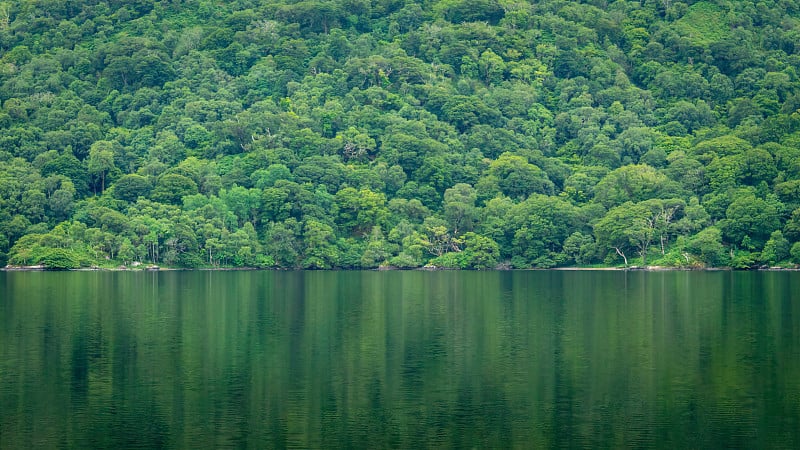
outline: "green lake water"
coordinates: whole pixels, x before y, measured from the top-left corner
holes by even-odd
[[[252,272],[171,272],[151,273],[57,272],[0,273],[0,448],[679,448],[800,448],[800,272],[580,272],[558,271],[483,272]]]

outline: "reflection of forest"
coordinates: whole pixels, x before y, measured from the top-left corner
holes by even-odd
[[[796,421],[800,418],[800,303],[800,278],[790,273],[402,272],[193,272],[185,273],[0,273],[0,447],[297,447],[664,447],[796,447],[800,442]]]

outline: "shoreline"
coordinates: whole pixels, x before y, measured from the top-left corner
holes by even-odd
[[[474,270],[424,266],[419,268],[405,269],[390,267],[382,267],[367,269],[296,269],[274,268],[240,267],[192,268],[180,268],[155,266],[135,267],[85,267],[73,269],[49,269],[43,265],[21,266],[14,266],[8,265],[0,269],[5,272],[143,272],[207,271],[323,271],[457,271],[477,271],[481,272],[492,271],[504,272],[511,271],[585,271],[661,272],[676,271],[695,272],[709,272],[730,271],[745,272],[750,271],[779,272],[783,271],[794,272],[800,271],[800,267],[774,267],[743,269],[736,269],[728,267],[679,267],[657,266],[605,267],[567,267],[512,269],[507,268]]]

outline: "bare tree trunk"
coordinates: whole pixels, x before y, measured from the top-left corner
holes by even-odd
[[[613,247],[616,251],[616,253],[622,257],[624,261],[625,266],[627,267],[628,265],[628,261],[624,253],[617,247]]]

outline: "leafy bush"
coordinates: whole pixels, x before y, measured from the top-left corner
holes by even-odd
[[[65,270],[76,269],[80,267],[80,258],[73,251],[66,249],[56,248],[54,249],[47,249],[39,259],[39,263],[51,270]]]
[[[800,242],[797,242],[793,244],[793,245],[790,252],[791,256],[791,260],[796,264],[800,264]]]
[[[702,262],[712,267],[718,267],[726,264],[728,257],[723,246],[721,236],[721,231],[715,227],[711,227],[697,233],[688,243],[687,250],[695,256]]]
[[[759,255],[758,253],[751,252],[744,250],[735,251],[731,261],[731,266],[735,269],[749,269],[754,267]]]

